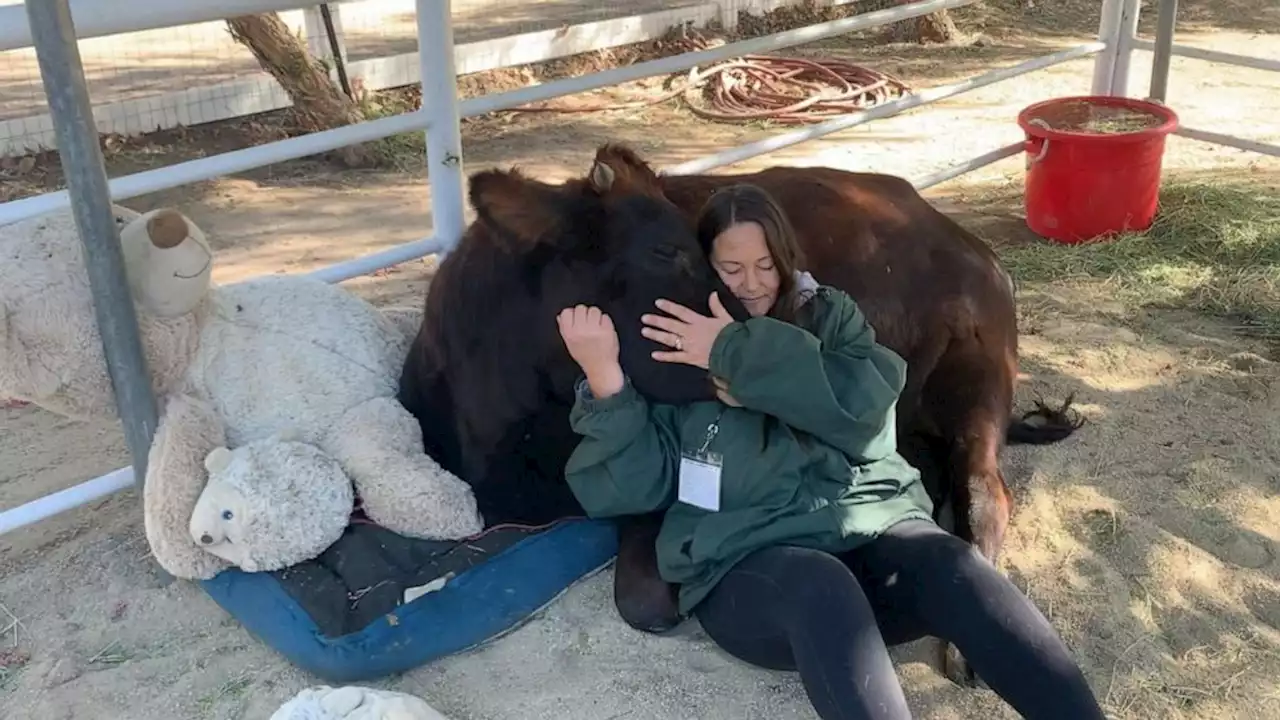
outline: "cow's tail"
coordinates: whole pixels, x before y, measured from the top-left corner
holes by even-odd
[[[1069,395],[1060,407],[1051,407],[1041,400],[1035,401],[1035,408],[1023,414],[1020,419],[1012,420],[1007,429],[1006,438],[1007,444],[1025,444],[1044,445],[1058,442],[1070,436],[1085,423],[1084,418],[1071,408],[1075,395]]]

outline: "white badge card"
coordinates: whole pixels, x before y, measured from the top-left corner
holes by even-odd
[[[719,512],[720,500],[722,457],[717,453],[700,453],[695,455],[682,454],[679,472],[678,491],[678,501],[713,512]]]

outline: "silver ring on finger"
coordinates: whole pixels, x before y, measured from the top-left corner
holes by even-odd
[[[683,351],[683,338],[678,335],[675,338],[675,344],[674,346],[677,351]]]

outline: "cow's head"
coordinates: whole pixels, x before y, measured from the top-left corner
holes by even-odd
[[[597,305],[610,315],[619,334],[622,365],[639,392],[660,403],[683,403],[714,398],[707,371],[692,366],[657,362],[650,357],[653,350],[669,349],[641,336],[640,315],[656,311],[655,300],[666,298],[709,315],[708,300],[714,290],[734,317],[745,319],[748,314],[718,278],[698,244],[694,229],[685,215],[663,195],[656,173],[633,153],[615,145],[601,148],[587,176],[558,186],[532,180],[515,171],[484,171],[471,177],[470,198],[482,222],[497,232],[508,251],[519,255],[538,306],[538,338],[556,393],[566,400],[577,372],[556,330],[555,316],[561,309],[580,303]]]

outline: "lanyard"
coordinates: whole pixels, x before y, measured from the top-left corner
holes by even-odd
[[[719,423],[726,409],[722,406],[719,410],[715,418],[710,424],[707,429],[705,437],[702,445],[698,451],[698,456],[704,456],[709,448],[711,443],[718,433],[719,429]]]

